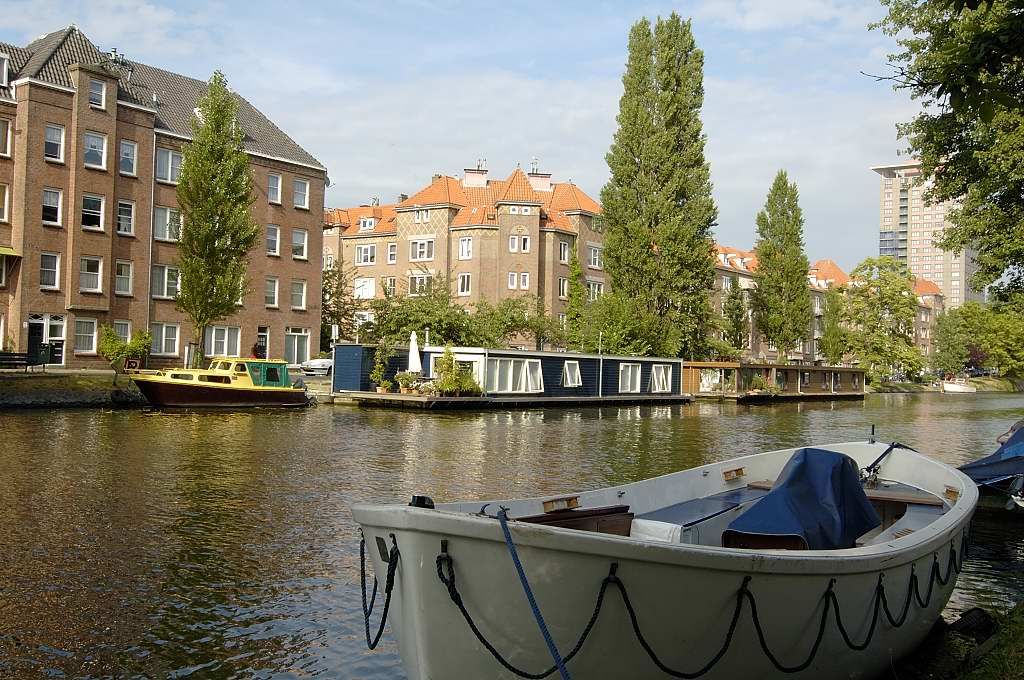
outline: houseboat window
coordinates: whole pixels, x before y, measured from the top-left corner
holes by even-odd
[[[638,393],[640,390],[640,364],[636,363],[622,363],[619,368],[619,393]]]
[[[568,360],[563,363],[562,382],[562,387],[578,387],[582,386],[581,376],[579,366],[579,362],[574,360]]]
[[[489,358],[487,369],[487,391],[494,393],[542,393],[544,389],[540,359]]]
[[[822,389],[829,389],[829,382],[830,372],[822,372]]]
[[[230,384],[230,376],[214,375],[200,375],[198,378],[199,381],[212,382],[210,383]]]
[[[810,372],[802,372],[801,377],[801,386],[804,387],[808,386],[810,382]]]
[[[247,371],[245,363],[235,363],[234,369],[236,373],[246,373]]]
[[[173,373],[169,376],[173,379],[182,380],[192,380],[192,374],[184,373]]]
[[[271,383],[278,384],[281,382],[279,366],[267,366],[265,370],[265,383]]]
[[[668,364],[656,364],[652,366],[650,386],[650,392],[655,393],[667,393],[671,391],[672,377],[672,367]]]
[[[856,389],[859,387],[859,376],[856,374],[852,374],[851,379],[853,388]]]
[[[837,390],[841,388],[842,378],[842,374],[838,372],[834,373],[834,389]]]

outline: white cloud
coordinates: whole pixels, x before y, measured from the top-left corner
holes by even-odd
[[[878,19],[879,11],[878,7],[861,0],[705,0],[698,4],[693,13],[695,19],[737,30],[754,32],[797,27],[802,29],[815,24],[830,24],[842,29],[862,29],[870,22]]]

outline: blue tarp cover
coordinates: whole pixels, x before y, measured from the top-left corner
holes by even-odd
[[[730,524],[726,531],[747,534],[778,536],[795,536],[803,539],[809,549],[820,550],[853,548],[856,538],[881,524],[862,487],[856,462],[844,454],[823,449],[805,448],[795,452],[780,474],[771,491]]]
[[[986,457],[963,466],[959,469],[977,483],[988,483],[995,482],[1024,473],[1024,426],[1014,432],[994,453]]]

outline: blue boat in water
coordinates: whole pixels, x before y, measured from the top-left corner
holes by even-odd
[[[1005,508],[1024,507],[1024,441],[1024,419],[1014,424],[1009,431],[997,440],[1000,445],[998,449],[990,455],[960,467],[960,469],[974,481],[985,496],[996,496],[1006,499]],[[993,503],[984,503],[990,507]]]

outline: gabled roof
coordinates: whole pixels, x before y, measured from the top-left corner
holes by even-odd
[[[391,234],[396,232],[396,213],[394,204],[367,206],[366,205],[347,209],[339,208],[325,209],[324,216],[324,222],[326,227],[342,227],[342,236],[373,234]],[[369,231],[360,231],[360,220],[366,217],[373,217],[376,221],[373,229]]]
[[[536,191],[533,189],[527,176],[521,169],[517,167],[506,181],[504,190],[494,203],[530,203],[541,204],[543,201]]]
[[[934,282],[918,277],[914,281],[914,286],[913,291],[916,296],[942,296],[942,291]]]
[[[840,286],[844,286],[850,281],[850,277],[831,259],[822,259],[815,262],[810,269],[810,273],[815,275],[818,280],[828,282],[829,288],[833,285]]]
[[[434,175],[431,184],[397,205],[397,210],[410,209],[418,206],[447,205],[463,206],[468,203],[461,184],[458,179],[445,175]]]
[[[717,265],[723,267],[740,272],[752,272],[756,270],[758,265],[758,261],[756,253],[727,246],[715,243],[715,248],[717,256]]]
[[[118,80],[118,100],[155,110],[155,129],[191,138],[191,125],[199,98],[207,89],[206,82],[133,61],[123,67],[115,64],[75,26],[72,25],[36,39],[23,48],[0,42],[0,50],[11,55],[9,81],[30,78],[61,87],[73,87],[68,69],[73,63],[100,68]],[[244,98],[234,93],[238,106],[238,120],[245,134],[244,143],[248,152],[324,169],[322,164],[293,140]],[[10,88],[0,88],[0,96],[11,98]]]

